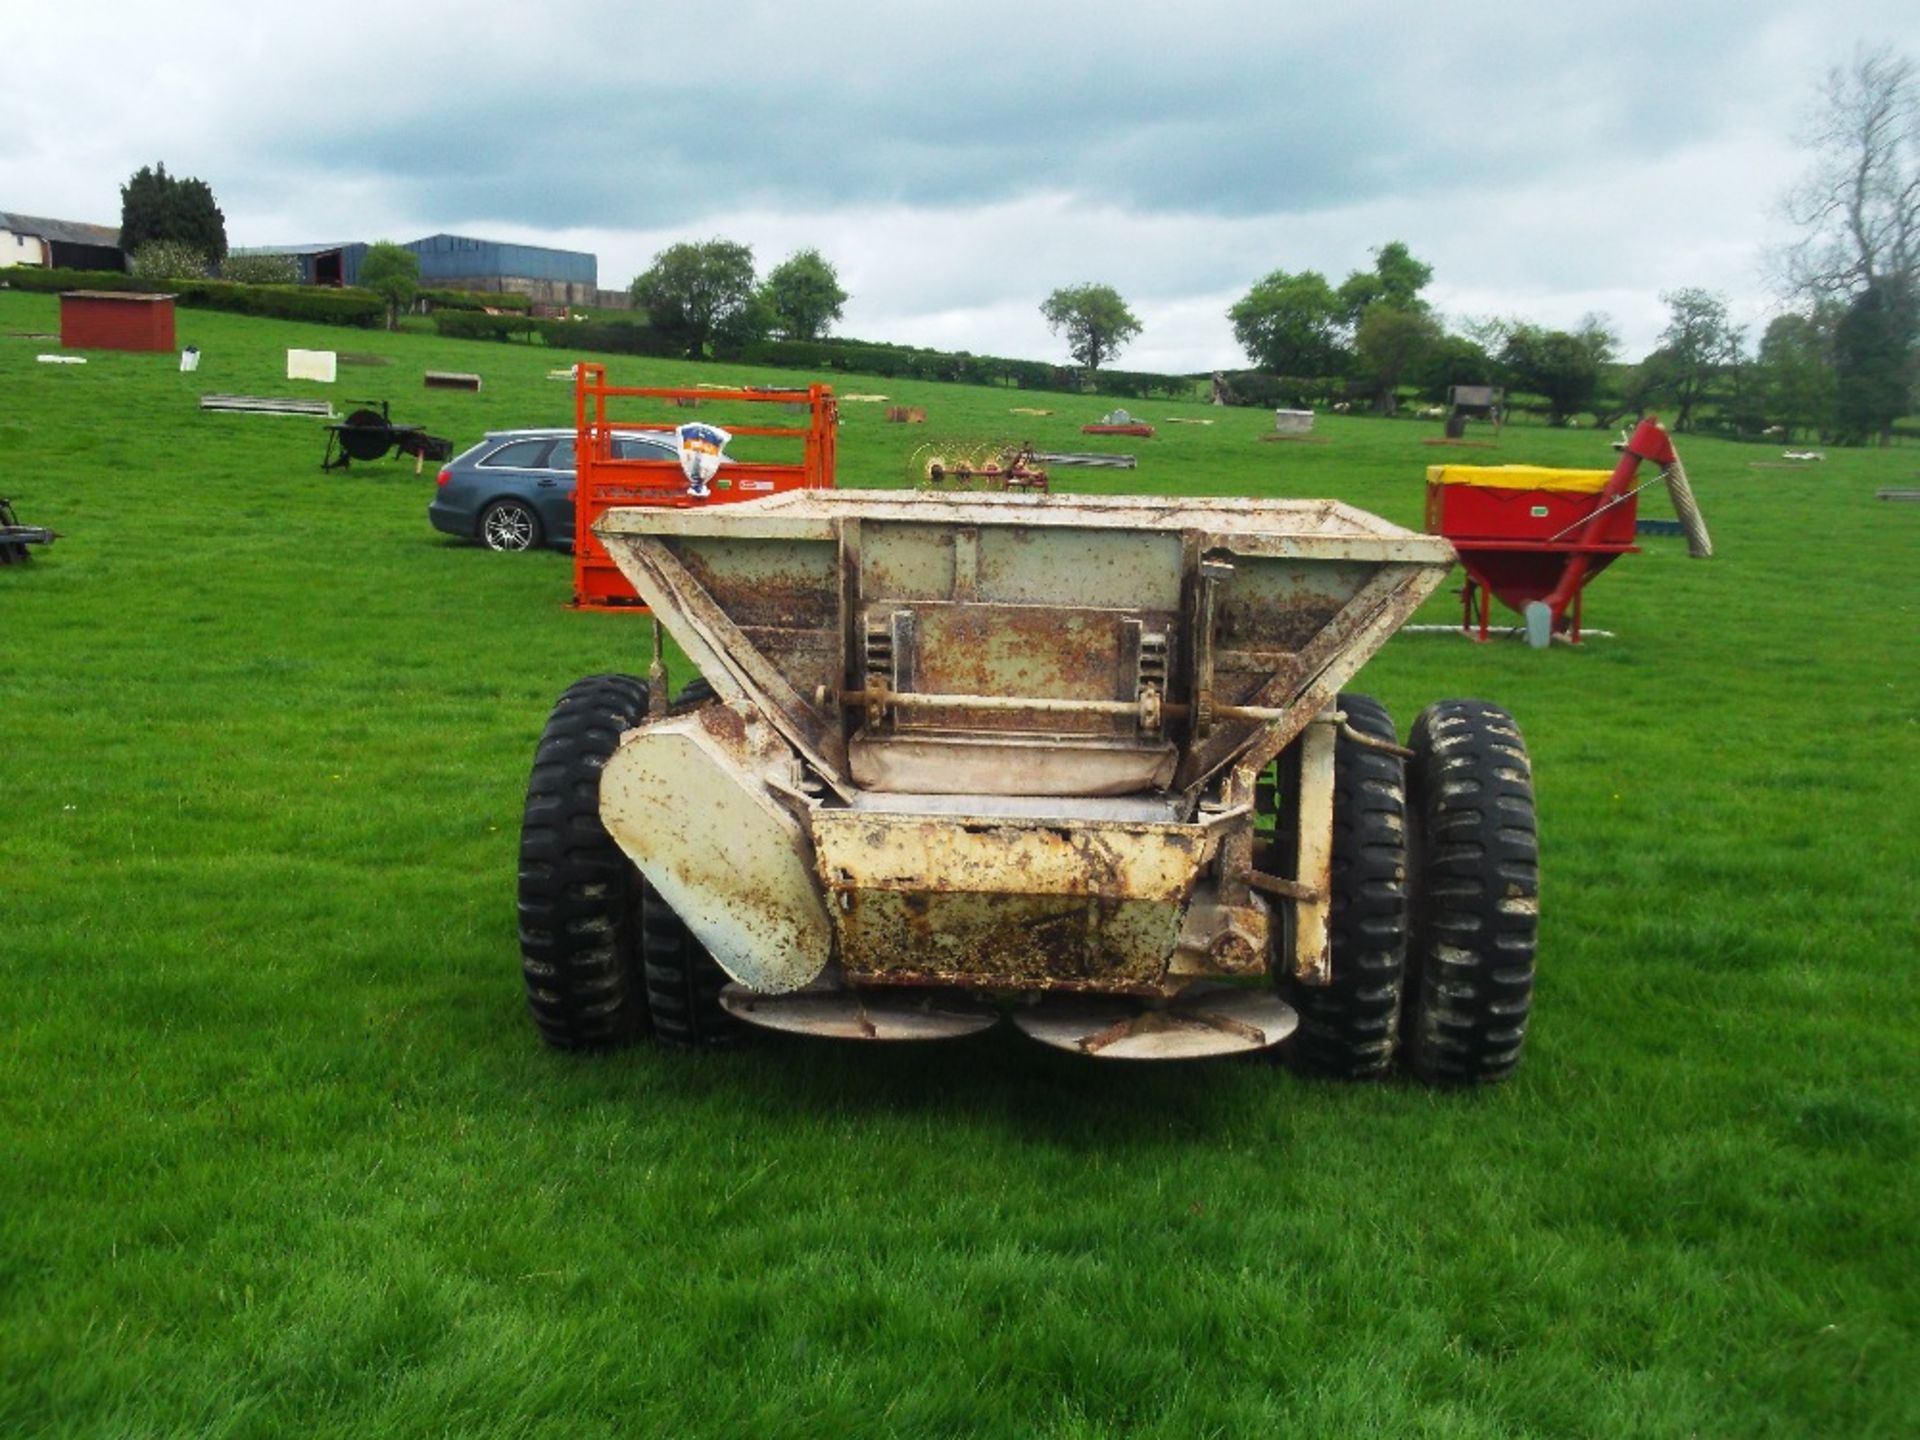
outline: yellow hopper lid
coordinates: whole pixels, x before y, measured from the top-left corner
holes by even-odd
[[[1429,484],[1466,485],[1487,488],[1552,491],[1579,493],[1597,493],[1603,489],[1612,472],[1605,470],[1560,469],[1522,465],[1487,466],[1435,465],[1428,467],[1427,477]]]

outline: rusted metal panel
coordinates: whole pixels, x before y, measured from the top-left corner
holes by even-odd
[[[1391,564],[1377,568],[1344,605],[1296,655],[1296,664],[1259,687],[1246,703],[1287,710],[1287,718],[1260,726],[1244,722],[1222,724],[1215,733],[1191,747],[1174,782],[1193,798],[1228,765],[1256,772],[1296,738],[1309,722],[1430,594],[1444,582],[1447,571],[1436,566]]]
[[[1161,987],[1181,916],[1173,903],[1018,893],[936,892],[848,889],[835,892],[834,921],[843,973],[855,983],[942,984],[1004,990],[1081,989],[1112,993],[1155,994]]]
[[[704,536],[675,541],[669,546],[691,579],[711,595],[717,605],[740,627],[769,626],[830,631],[835,620],[838,567],[835,547],[819,541],[737,541],[724,536]]]
[[[804,827],[767,787],[766,778],[791,767],[791,752],[753,707],[717,704],[631,730],[603,769],[600,795],[601,817],[609,833],[732,978],[762,993],[784,993],[813,983],[830,960],[832,935],[817,883],[811,843]]]
[[[912,616],[910,644],[896,643],[894,665],[909,667],[892,688],[932,694],[947,693],[1040,700],[1081,699],[1133,701],[1138,689],[1140,625],[1157,625],[1156,635],[1172,630],[1172,616],[1142,619],[1137,612],[1023,605],[931,603],[892,613]],[[1065,735],[1083,734],[1131,736],[1138,723],[1092,713],[1026,712],[1010,706],[991,716],[977,710],[961,713],[926,707],[905,708],[891,718],[894,730],[988,730]]]
[[[1070,738],[984,738],[977,736],[899,736],[872,739],[857,735],[847,743],[853,783],[866,790],[924,795],[1023,796],[1124,796],[1164,788],[1173,775],[1178,753],[1170,742],[1147,742],[1123,746],[1073,743]]]
[[[849,793],[844,735],[837,718],[820,714],[780,669],[750,643],[743,631],[693,578],[664,543],[634,535],[608,547],[623,571],[723,699],[749,701],[761,707],[769,720],[828,782],[843,794]],[[620,511],[609,518],[635,512]]]
[[[1072,895],[1182,903],[1191,891],[1198,868],[1213,856],[1217,835],[1203,826],[1099,821],[1055,822],[989,816],[954,817],[823,809],[812,813],[811,822],[823,877],[830,888]]]
[[[1187,900],[1218,839],[1207,827],[1148,823],[948,817],[823,810],[813,813],[814,837],[842,966],[850,977],[907,980],[916,977],[1010,989],[1049,987],[1059,983],[1132,992],[1151,990],[1163,981]]]

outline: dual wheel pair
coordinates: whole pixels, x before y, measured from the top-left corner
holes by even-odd
[[[543,1038],[556,1049],[608,1049],[633,1042],[649,1032],[666,1044],[684,1047],[720,1046],[738,1037],[739,1023],[720,1006],[719,993],[729,979],[607,833],[599,813],[600,774],[625,733],[648,717],[649,685],[632,675],[606,674],[579,679],[558,700],[538,744],[522,824],[518,875],[518,916],[523,976],[532,1017]],[[670,708],[676,713],[712,699],[708,683],[698,678],[683,689]]]
[[[1359,1079],[1381,1076],[1398,1060],[1416,1078],[1432,1084],[1468,1084],[1503,1080],[1519,1062],[1531,1007],[1538,922],[1538,845],[1530,765],[1521,733],[1508,712],[1481,701],[1451,700],[1434,703],[1417,718],[1403,759],[1391,715],[1372,697],[1347,694],[1337,702],[1357,740],[1343,733],[1335,745],[1330,984],[1310,986],[1281,969],[1277,989],[1300,1016],[1300,1026],[1279,1052],[1298,1069],[1319,1076]],[[1280,814],[1275,836],[1287,834],[1286,809],[1298,783],[1282,760],[1261,788],[1263,809]],[[1288,843],[1276,839],[1268,867],[1292,874]],[[1275,952],[1277,968],[1291,959],[1284,946]]]
[[[1338,701],[1352,730],[1391,749],[1341,736],[1335,747],[1330,984],[1309,986],[1282,971],[1277,987],[1301,1019],[1281,1054],[1308,1073],[1354,1079],[1382,1075],[1397,1057],[1419,1078],[1437,1084],[1501,1080],[1518,1062],[1530,1011],[1538,912],[1537,838],[1529,762],[1519,730],[1507,712],[1478,701],[1444,701],[1428,708],[1414,724],[1410,760],[1402,760],[1391,715],[1369,696],[1345,695]],[[740,1025],[719,1003],[727,977],[607,834],[599,816],[600,775],[624,733],[648,715],[648,686],[631,675],[597,675],[576,682],[558,701],[539,742],[526,800],[519,858],[518,907],[523,974],[534,1023],[548,1043],[562,1049],[614,1048],[648,1034],[678,1047],[719,1047],[739,1037]],[[1271,773],[1260,800],[1282,836],[1297,781],[1281,764]],[[676,712],[707,702],[713,692],[697,679],[674,699]],[[1262,867],[1293,873],[1283,841]]]

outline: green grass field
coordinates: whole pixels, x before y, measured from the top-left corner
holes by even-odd
[[[313,421],[197,413],[202,391],[391,397],[396,416],[469,444],[483,428],[570,421],[555,352],[180,314],[204,362],[94,352],[85,366],[36,365],[56,300],[0,292],[0,494],[67,537],[0,579],[0,1435],[1098,1435],[1907,1437],[1920,1432],[1920,1267],[1915,1264],[1920,918],[1920,717],[1914,660],[1920,508],[1876,501],[1876,486],[1915,483],[1920,449],[1839,453],[1803,470],[1754,467],[1779,451],[1681,440],[1720,555],[1703,563],[1657,538],[1594,584],[1587,623],[1616,632],[1577,651],[1402,635],[1362,677],[1405,725],[1432,698],[1481,695],[1516,712],[1535,756],[1544,852],[1540,988],[1527,1060],[1512,1084],[1477,1094],[1313,1083],[1256,1063],[1124,1067],[1050,1053],[1009,1033],[906,1050],[771,1040],[735,1055],[564,1057],[542,1050],[523,1012],[514,927],[515,832],[532,748],[553,698],[579,674],[646,666],[643,622],[568,612],[569,560],[450,544],[424,521],[432,481],[398,460],[324,476]],[[1438,423],[1323,419],[1328,445],[1257,444],[1265,413],[1137,404],[1146,418],[1210,417],[1137,443],[1137,473],[1058,471],[1067,488],[1338,497],[1417,526],[1430,461],[1611,464],[1603,434],[1509,428],[1498,451],[1429,450]],[[1006,436],[1074,450],[1101,399],[873,382],[930,415],[923,430],[844,406],[842,483],[902,484],[910,450],[929,436]],[[329,390],[279,379],[288,344],[378,354]],[[643,384],[805,378],[614,358],[612,379]],[[481,371],[480,396],[423,390],[424,368]],[[1446,591],[1419,618],[1458,614]]]

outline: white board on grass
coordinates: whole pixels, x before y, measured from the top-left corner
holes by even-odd
[[[323,383],[334,383],[336,378],[337,352],[330,351],[295,349],[290,348],[287,352],[287,379],[292,380],[311,380]]]

